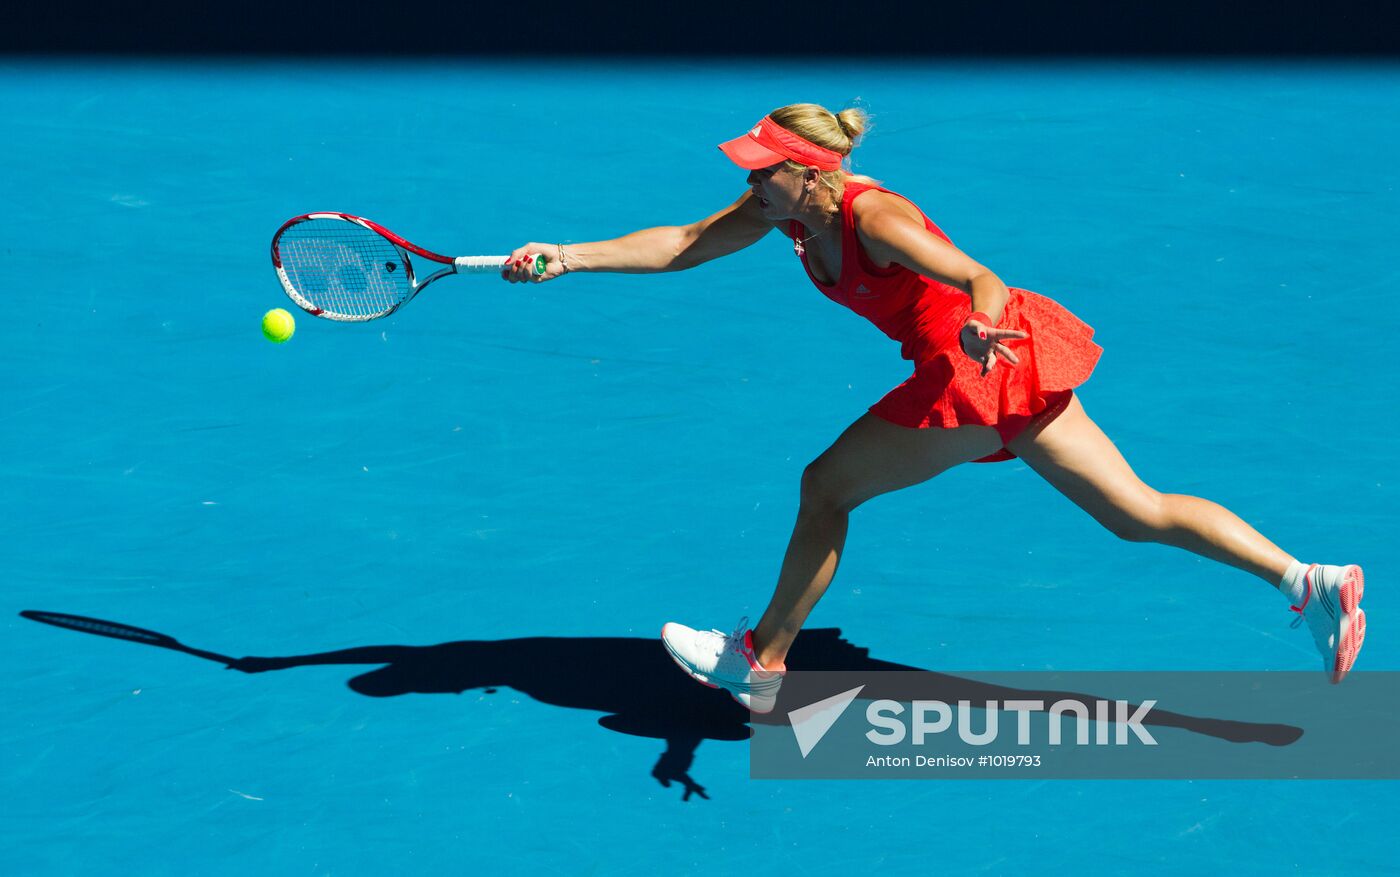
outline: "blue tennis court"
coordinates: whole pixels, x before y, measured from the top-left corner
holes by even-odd
[[[345,326],[298,315],[296,336],[273,346],[258,331],[264,310],[288,305],[269,263],[268,240],[285,218],[318,209],[358,212],[440,253],[504,253],[528,241],[591,241],[707,216],[741,194],[745,178],[714,148],[776,105],[861,99],[874,118],[853,168],[912,198],[966,251],[1011,284],[1052,296],[1093,326],[1106,354],[1078,396],[1148,484],[1222,502],[1300,559],[1366,565],[1372,627],[1359,670],[1400,669],[1389,584],[1400,574],[1395,315],[1400,66],[1303,63],[816,64],[785,74],[758,62],[400,63],[5,61],[0,67],[4,287],[17,308],[4,329],[4,590],[3,859],[12,874],[181,874],[694,873],[757,868],[808,874],[899,872],[1394,873],[1395,788],[1382,782],[1060,781],[887,783],[750,781],[745,712],[673,668],[656,639],[664,621],[719,628],[764,610],[792,526],[802,468],[909,371],[895,344],[815,290],[779,235],[695,271],[652,276],[578,275],[537,287],[449,277],[387,320]],[[840,572],[803,636],[908,667],[941,670],[1308,670],[1318,656],[1281,599],[1247,575],[1169,548],[1118,542],[1019,462],[962,468],[857,510]],[[243,665],[35,624],[21,610],[67,613],[135,625]],[[972,576],[965,549],[994,540],[997,576]]]

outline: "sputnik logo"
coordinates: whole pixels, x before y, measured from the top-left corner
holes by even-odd
[[[863,685],[787,713],[802,756],[804,760],[846,710],[863,689]]]

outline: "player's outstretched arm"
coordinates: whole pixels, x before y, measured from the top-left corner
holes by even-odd
[[[629,273],[655,273],[684,270],[743,249],[759,240],[774,226],[764,218],[751,192],[746,191],[738,200],[716,213],[689,225],[656,227],[643,229],[615,239],[588,243],[528,243],[511,252],[511,267],[502,277],[512,282],[540,282],[574,271]],[[528,263],[528,257],[537,253],[545,254],[548,264],[544,275],[534,276]]]

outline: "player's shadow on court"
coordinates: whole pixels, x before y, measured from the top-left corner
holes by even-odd
[[[657,639],[592,637],[462,641],[429,646],[375,645],[300,656],[234,658],[190,648],[165,635],[99,619],[26,611],[25,617],[66,628],[180,651],[250,673],[329,665],[384,665],[348,680],[348,687],[364,696],[381,697],[511,688],[545,704],[604,713],[597,723],[615,732],[666,741],[666,747],[651,772],[663,786],[680,783],[686,801],[693,795],[709,797],[689,773],[698,747],[704,740],[741,741],[749,739],[748,712],[721,691],[700,686],[676,667]],[[876,671],[923,671],[919,668],[870,658],[868,650],[845,641],[837,628],[803,630],[787,658],[789,668],[806,671],[851,671],[872,673],[860,699],[907,699],[894,681],[883,681]],[[1173,727],[1229,741],[1286,745],[1298,740],[1303,730],[1292,726],[1185,716],[1154,708],[1144,725]],[[932,689],[943,702],[1003,700],[1079,700],[1092,710],[1094,694],[1013,689],[951,675],[934,674]]]

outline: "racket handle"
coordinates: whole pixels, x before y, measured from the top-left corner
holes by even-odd
[[[510,256],[466,256],[454,258],[453,263],[457,273],[477,273],[500,272],[509,261]],[[536,254],[534,258],[534,274],[543,275],[546,269],[547,263],[546,257],[542,254]]]

